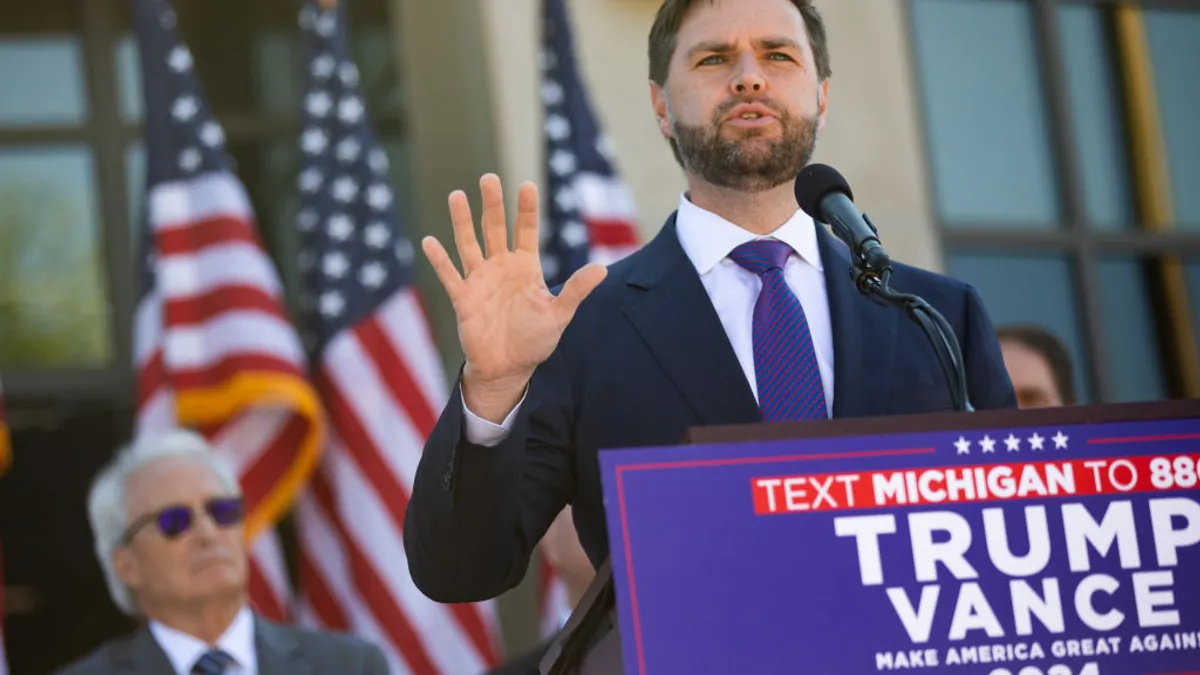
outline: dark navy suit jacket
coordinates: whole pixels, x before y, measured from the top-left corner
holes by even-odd
[[[598,465],[598,449],[677,445],[690,427],[761,422],[759,407],[698,274],[679,243],[673,214],[657,236],[640,250],[610,267],[608,277],[583,303],[552,356],[536,370],[509,436],[492,448],[466,442],[460,390],[457,385],[425,447],[405,518],[404,538],[410,571],[419,589],[440,602],[469,602],[493,598],[520,583],[535,547],[561,509],[570,502],[581,543],[596,567],[609,555]],[[858,293],[849,278],[850,251],[822,226],[816,225],[830,308],[834,349],[834,418],[863,417],[954,410],[937,358],[924,333],[897,308],[880,305]],[[920,295],[941,313],[957,335],[964,357],[970,399],[976,410],[1017,406],[991,322],[975,290],[961,281],[896,263],[890,285],[896,290]]]

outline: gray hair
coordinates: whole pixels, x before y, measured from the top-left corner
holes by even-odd
[[[223,457],[199,434],[185,429],[173,429],[163,433],[142,437],[120,449],[112,460],[99,472],[91,485],[88,502],[88,515],[94,539],[95,552],[106,579],[110,594],[116,606],[128,615],[136,617],[139,613],[130,591],[115,573],[111,559],[128,526],[126,490],[129,477],[143,467],[164,459],[180,458],[193,460],[209,468],[225,489],[237,494],[241,493],[236,473]]]

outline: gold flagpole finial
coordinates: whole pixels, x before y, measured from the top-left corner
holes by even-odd
[[[328,10],[335,9],[337,5],[338,0],[318,0],[319,7],[324,10]]]

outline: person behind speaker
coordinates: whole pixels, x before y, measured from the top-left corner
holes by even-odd
[[[927,337],[898,310],[870,302],[850,284],[848,249],[798,208],[792,183],[811,157],[828,112],[832,66],[823,18],[810,0],[664,0],[649,34],[650,103],[658,126],[684,171],[687,186],[674,213],[645,247],[608,268],[593,264],[580,269],[558,290],[545,288],[538,252],[539,195],[535,184],[520,185],[510,248],[500,179],[490,173],[480,180],[482,246],[465,193],[455,190],[448,200],[461,273],[437,238],[424,238],[422,247],[451,301],[465,358],[455,389],[424,448],[406,515],[404,534],[410,572],[423,594],[442,603],[492,599],[521,582],[536,544],[566,503],[593,568],[609,554],[597,461],[599,449],[677,444],[689,427],[901,414],[953,409],[953,402]],[[1016,406],[990,320],[975,290],[956,280],[896,263],[892,287],[922,296],[945,316],[962,347],[970,398],[976,410]]]
[[[1031,324],[1014,324],[998,327],[997,334],[1006,368],[1014,387],[1019,405],[1022,409],[1074,405],[1076,401],[1072,359],[1070,353],[1061,340],[1043,327]]]
[[[288,675],[308,673],[386,674],[389,669],[380,648],[350,636],[283,627],[253,613],[247,603],[247,550],[244,542],[242,494],[234,471],[199,434],[177,430],[143,439],[122,449],[94,480],[88,500],[88,514],[95,540],[95,550],[114,602],[123,612],[146,621],[131,635],[111,641],[58,671],[62,675],[97,675],[104,673],[199,675]]]

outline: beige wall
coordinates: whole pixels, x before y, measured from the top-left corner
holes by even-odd
[[[859,205],[879,225],[886,246],[895,259],[936,269],[941,263],[928,202],[927,176],[911,72],[903,0],[818,0],[829,26],[834,74],[826,132],[819,141],[816,160],[837,167],[854,187]],[[645,235],[652,235],[675,206],[685,183],[666,143],[661,139],[650,108],[646,67],[646,37],[659,3],[655,0],[567,0],[575,32],[577,53],[600,123],[612,138],[619,168],[633,191]],[[498,151],[498,173],[512,189],[521,180],[541,181],[540,111],[537,86],[538,0],[481,0]]]

